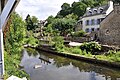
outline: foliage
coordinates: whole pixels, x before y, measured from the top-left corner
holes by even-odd
[[[102,50],[101,49],[101,45],[95,42],[93,42],[85,43],[87,42],[83,43],[80,47],[81,50],[86,50],[88,52],[94,53],[94,52]]]
[[[6,39],[5,40],[5,49],[8,53],[12,54],[10,53],[15,53],[20,52],[21,49],[23,44],[24,44],[26,35],[26,30],[25,23],[22,19],[18,14],[14,13],[11,17],[12,22],[11,23],[9,31],[7,34],[8,35]]]
[[[56,17],[58,18],[62,18],[69,14],[71,14],[71,9],[70,4],[66,3],[63,3],[62,7],[61,5],[61,9],[58,13]]]
[[[46,27],[53,22],[55,18],[51,15],[52,16],[49,16],[46,20],[47,22],[45,26]]]
[[[30,30],[34,31],[38,26],[39,20],[34,16],[31,17],[28,13],[28,16],[26,18],[26,22],[27,30],[29,31]]]
[[[5,79],[12,75],[17,76],[21,78],[25,77],[29,78],[29,76],[25,71],[21,70],[19,65],[20,63],[20,61],[22,54],[20,53],[12,55],[11,55],[5,51],[4,54],[4,58],[5,62],[4,60],[5,64]]]
[[[37,50],[32,48],[28,48],[24,49],[27,50],[28,55],[31,56],[37,56],[39,54]]]
[[[33,32],[31,31],[27,31],[27,38],[25,39],[25,43],[28,44],[30,44],[32,46],[37,46],[39,43],[38,39],[34,38]]]
[[[119,3],[120,5],[120,0],[111,0],[115,3]]]
[[[54,46],[57,51],[63,51],[64,47],[64,42],[63,37],[59,36],[55,36],[52,41],[54,42]]]
[[[87,6],[85,3],[81,2],[73,2],[72,5],[72,12],[78,16],[78,17],[83,16],[86,10]]]
[[[73,14],[69,14],[65,16],[65,18],[70,19],[72,19],[77,20],[78,18],[78,16],[72,13]]]
[[[75,54],[81,54],[82,52],[82,50],[77,47],[73,48],[71,52]]]
[[[75,37],[82,37],[86,34],[85,33],[82,29],[81,31],[79,31],[72,33],[72,36]]]
[[[61,5],[61,9],[56,16],[58,18],[62,18],[68,15],[74,13],[72,14],[79,16],[77,17],[83,16],[83,15],[85,12],[87,7],[92,7],[90,8],[102,5],[107,3],[109,1],[107,0],[80,0],[77,2],[73,2],[71,7],[70,4],[66,3],[63,3],[62,7]],[[119,0],[115,0],[113,1],[119,2]]]
[[[60,35],[65,36],[69,33],[73,31],[75,23],[76,23],[76,20],[72,19],[62,18],[64,19],[56,19],[52,22],[52,26],[53,30],[56,30],[60,32]]]
[[[23,70],[18,69],[21,67],[19,66],[21,57],[22,56],[21,51],[23,47],[22,47],[25,42],[26,32],[26,28],[25,23],[20,16],[16,13],[15,13],[10,17],[11,21],[11,24],[9,30],[6,34],[7,34],[6,37],[5,39],[4,37],[4,41],[5,45],[4,44],[5,52],[5,75],[9,76],[14,75],[20,77],[28,77],[28,73],[27,75]]]

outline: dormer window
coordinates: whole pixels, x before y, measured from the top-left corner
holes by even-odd
[[[88,14],[91,15],[92,15],[92,11],[90,9]]]
[[[97,14],[97,9],[94,9],[94,14]]]
[[[103,8],[101,8],[99,10],[101,14],[103,12]]]

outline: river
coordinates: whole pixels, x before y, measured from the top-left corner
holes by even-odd
[[[21,61],[21,65],[24,66],[24,70],[30,75],[31,80],[120,80],[120,70],[116,69],[109,68],[105,67],[90,63],[82,62],[84,61],[79,61],[63,57],[59,56],[44,52],[41,51],[37,51],[30,48],[23,50],[23,56]],[[40,68],[34,68],[37,64],[39,67]]]

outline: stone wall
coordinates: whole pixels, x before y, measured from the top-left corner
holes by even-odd
[[[75,31],[79,31],[82,30],[82,22],[80,21],[78,21],[75,27]]]
[[[120,46],[120,5],[116,5],[115,4],[114,9],[101,23],[100,26],[99,37],[100,43],[109,45]]]
[[[82,43],[85,42],[89,42],[90,40],[90,38],[86,37],[66,37],[68,38],[64,38],[64,40],[69,41]]]

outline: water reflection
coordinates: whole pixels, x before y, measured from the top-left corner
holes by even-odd
[[[29,49],[23,51],[23,57],[21,63],[21,65],[23,65],[26,72],[30,74],[31,80],[119,80],[120,78],[120,70],[117,70],[104,67],[91,64],[86,63],[84,62],[73,60],[71,59],[58,56],[52,54],[39,51],[33,50],[34,51],[29,51]],[[37,64],[42,65],[42,67],[37,69],[32,68]]]

